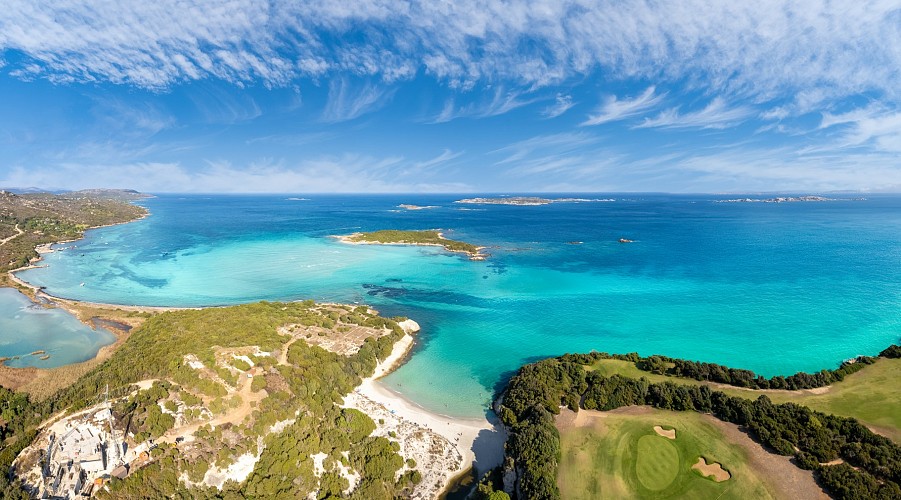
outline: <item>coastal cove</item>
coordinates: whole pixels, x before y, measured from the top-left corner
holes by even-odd
[[[713,203],[715,197],[631,196],[604,203],[565,203],[537,206],[456,206],[457,196],[322,196],[299,202],[284,196],[165,196],[139,202],[154,215],[130,224],[90,231],[77,248],[44,255],[46,267],[19,272],[17,276],[57,296],[84,301],[129,305],[190,307],[311,298],[321,301],[370,304],[383,314],[412,317],[424,327],[410,360],[381,383],[427,409],[454,416],[477,417],[485,412],[496,384],[525,361],[566,352],[598,350],[674,356],[748,368],[767,376],[836,367],[842,360],[861,354],[873,354],[897,340],[901,325],[898,290],[901,279],[896,265],[873,270],[871,262],[898,262],[901,251],[898,197],[824,203],[760,204]],[[351,246],[332,240],[329,235],[388,229],[417,229],[440,226],[448,238],[487,247],[492,259],[475,262],[437,247]],[[434,207],[427,210],[395,210],[402,203]],[[619,245],[618,238],[634,239],[634,245]]]
[[[91,328],[63,309],[55,308],[47,308],[32,302],[30,298],[11,288],[0,288],[0,358],[10,358],[4,360],[3,365],[14,368],[32,367],[39,368],[52,368],[86,361],[95,357],[100,349],[115,342],[117,336],[103,328]]]

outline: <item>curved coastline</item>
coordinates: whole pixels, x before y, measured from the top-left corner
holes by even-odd
[[[90,318],[84,318],[76,307],[81,306],[100,309],[122,309],[121,306],[77,301],[54,296],[46,292],[40,287],[32,284],[18,277],[16,272],[43,267],[40,263],[44,255],[54,252],[51,246],[83,240],[89,231],[137,222],[150,216],[150,210],[137,204],[144,212],[136,218],[126,221],[89,227],[83,231],[80,238],[60,240],[37,245],[33,248],[38,254],[37,258],[32,260],[26,265],[6,271],[8,283],[0,283],[0,288],[9,288],[16,289],[30,300],[34,305],[44,307],[59,307],[79,321],[92,329],[96,329],[93,318],[106,319],[112,325],[118,324],[114,319],[97,316]],[[31,382],[36,382],[50,373],[71,367],[81,367],[91,365],[109,357],[127,337],[127,332],[114,326],[103,328],[115,336],[115,340],[111,343],[100,347],[93,357],[84,361],[64,365],[52,368],[30,367],[8,367],[0,360],[0,380],[15,389]],[[142,311],[148,308],[140,308],[133,311]],[[10,281],[14,286],[8,286]]]
[[[378,365],[373,375],[363,381],[345,400],[345,405],[366,412],[380,428],[415,429],[415,433],[429,435],[434,439],[442,439],[456,451],[456,457],[449,462],[429,463],[423,456],[419,466],[427,469],[433,495],[441,495],[460,477],[475,472],[481,473],[503,462],[503,444],[507,433],[500,424],[484,418],[467,418],[453,417],[428,410],[377,381],[402,366],[413,355],[415,342],[411,334],[419,331],[419,325],[411,319],[400,323],[406,334],[394,347],[390,356]],[[27,265],[7,272],[10,280],[21,289],[25,289],[33,303],[47,307],[58,306],[91,327],[91,320],[81,317],[79,307],[135,312],[158,312],[228,306],[182,307],[148,306],[90,302],[61,297],[46,292],[43,288],[23,280],[16,273],[24,270],[38,268],[44,255],[52,252],[51,245],[79,240],[66,240],[35,247],[41,257]],[[0,378],[17,388],[51,375],[55,369],[6,367],[0,364]],[[128,332],[112,328],[116,340],[111,344],[101,347],[92,359],[60,367],[78,372],[92,368],[106,359],[128,339]],[[146,214],[140,218],[123,223],[135,222],[150,215]],[[417,448],[416,439],[411,439],[413,448]],[[443,246],[423,243],[428,246]],[[420,444],[422,450],[428,449]]]
[[[394,346],[390,355],[378,364],[373,374],[362,381],[352,393],[346,396],[344,406],[354,408],[368,414],[377,425],[377,432],[382,431],[387,434],[388,429],[408,429],[408,434],[436,434],[443,438],[455,448],[458,455],[455,459],[447,459],[432,463],[417,459],[419,466],[427,469],[423,475],[433,486],[428,488],[437,495],[448,490],[459,477],[475,472],[481,474],[502,463],[504,458],[504,444],[507,435],[504,427],[497,421],[493,422],[486,418],[464,418],[448,416],[429,410],[382,384],[378,381],[404,364],[413,354],[415,343],[412,334],[419,331],[419,326],[413,319],[398,323],[406,333]]]

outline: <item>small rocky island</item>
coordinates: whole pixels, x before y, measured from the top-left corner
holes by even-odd
[[[438,206],[432,205],[423,206],[410,204],[401,204],[397,207],[408,210],[423,210],[430,209],[439,208]]]
[[[804,195],[806,196],[790,197],[758,198],[745,198],[722,200],[713,200],[717,203],[775,203],[798,202],[819,202],[842,201],[846,201],[838,199],[812,195]]]
[[[357,244],[413,245],[422,246],[439,246],[450,252],[467,254],[470,260],[483,260],[488,256],[481,252],[484,248],[469,243],[445,238],[439,230],[381,230],[372,232],[360,232],[337,237],[342,243]]]
[[[573,198],[554,198],[528,197],[508,197],[486,198],[478,197],[480,198],[471,198],[454,201],[454,203],[469,204],[515,205],[522,206],[531,206],[546,205],[554,203],[574,203],[597,202],[614,202],[614,199],[595,199]]]

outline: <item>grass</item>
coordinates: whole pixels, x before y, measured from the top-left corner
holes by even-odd
[[[442,246],[447,250],[453,252],[463,252],[471,254],[478,254],[480,247],[465,242],[447,239],[440,236],[440,232],[436,230],[408,231],[402,230],[381,230],[376,232],[357,233],[346,238],[349,242],[375,243],[392,244],[408,244],[431,245]]]
[[[890,359],[880,358],[876,362],[832,385],[825,393],[817,394],[809,391],[753,390],[727,387],[720,384],[708,384],[715,388],[733,396],[755,399],[764,394],[777,403],[791,402],[804,405],[818,411],[857,419],[874,430],[901,444],[901,386],[898,382],[901,378],[901,359]],[[598,371],[608,376],[615,374],[633,378],[645,377],[654,382],[669,382],[697,385],[706,384],[706,382],[654,374],[639,370],[632,362],[617,360],[602,360],[588,369]]]
[[[721,432],[703,419],[699,414],[654,410],[647,414],[639,415],[611,412],[606,412],[591,421],[588,426],[566,429],[561,432],[562,455],[558,475],[558,483],[563,499],[621,498],[704,498],[773,498],[766,479],[750,467],[743,449],[728,442]],[[691,468],[700,456],[719,463],[733,475],[731,479],[718,483]],[[678,438],[673,440],[657,435],[652,428],[656,425],[676,428]]]
[[[649,434],[640,437],[637,442],[635,470],[636,477],[641,486],[652,491],[662,491],[672,484],[680,472],[680,454],[675,444],[669,439],[656,435]]]

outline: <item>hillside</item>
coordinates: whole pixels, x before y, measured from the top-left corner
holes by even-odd
[[[35,443],[17,455],[15,472],[32,494],[42,491],[55,494],[52,483],[42,479],[42,451],[56,441],[64,443],[67,429],[84,429],[84,435],[107,436],[109,426],[95,416],[103,413],[102,396],[108,386],[115,432],[105,442],[128,444],[122,458],[129,466],[126,480],[112,479],[99,497],[181,497],[204,498],[236,496],[268,498],[345,495],[363,499],[413,497],[422,477],[414,461],[401,456],[397,436],[374,434],[377,426],[365,413],[341,405],[345,397],[387,357],[404,332],[393,320],[382,318],[364,307],[266,302],[232,307],[165,312],[147,319],[107,361],[46,401],[34,404],[19,394],[2,393],[24,418],[1,427],[7,450],[0,451],[1,458],[9,458],[27,441]],[[65,409],[72,415],[34,435],[34,426]],[[50,467],[68,467],[63,445]],[[451,443],[433,441],[432,453],[442,453],[437,448],[453,449]]]
[[[129,222],[147,214],[146,209],[127,202],[146,197],[131,191],[116,191],[92,190],[87,192],[60,194],[40,193],[16,194],[0,190],[0,273],[27,265],[33,259],[37,258],[36,246],[49,243],[80,238],[86,229],[107,225]]]

